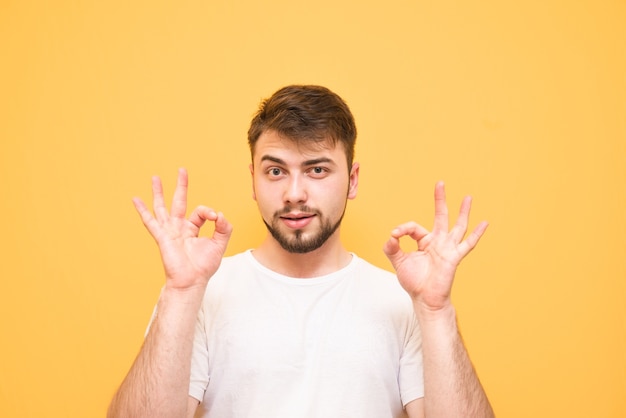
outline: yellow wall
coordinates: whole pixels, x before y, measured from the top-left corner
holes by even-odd
[[[451,203],[456,208],[465,192],[475,196],[475,221],[486,218],[492,223],[483,241],[459,271],[454,295],[467,345],[499,417],[626,417],[626,2],[617,0],[445,1],[255,1],[169,2],[3,1],[0,5],[0,334],[0,417],[100,417],[135,355],[163,279],[156,248],[133,210],[131,196],[150,197],[150,175],[161,174],[170,192],[179,166],[190,169],[192,204],[206,203],[224,211],[236,227],[228,253],[254,246],[264,234],[250,192],[245,139],[248,122],[260,99],[288,82],[327,84],[350,103],[359,125],[357,158],[362,163],[360,196],[350,205],[343,233],[347,246],[388,269],[381,247],[392,227],[411,218],[431,225],[433,183],[445,179]]]

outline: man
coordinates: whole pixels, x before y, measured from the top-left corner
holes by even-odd
[[[262,103],[249,128],[253,195],[269,234],[256,249],[223,259],[232,228],[223,215],[205,206],[197,207],[187,219],[187,172],[181,169],[169,214],[166,208],[160,179],[152,179],[154,216],[139,199],[133,200],[144,224],[159,246],[167,279],[142,349],[110,405],[109,417],[290,417],[489,417],[494,415],[470,361],[458,331],[450,293],[457,265],[475,246],[488,225],[482,222],[466,237],[471,200],[464,199],[457,222],[450,230],[443,183],[435,186],[435,222],[432,232],[411,221],[395,228],[383,248],[398,276],[377,268],[344,249],[340,239],[340,225],[348,199],[356,198],[360,164],[353,162],[356,129],[351,112],[341,97],[320,86],[287,86]],[[405,235],[417,241],[418,251],[404,253],[398,242]],[[215,225],[211,239],[197,236],[206,221]]]

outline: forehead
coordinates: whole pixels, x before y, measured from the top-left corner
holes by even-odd
[[[320,140],[294,139],[283,136],[274,131],[270,130],[262,133],[259,137],[254,148],[253,160],[255,164],[261,161],[264,157],[271,156],[280,158],[286,160],[307,160],[316,157],[323,156],[330,159],[339,164],[343,159],[345,162],[346,154],[343,147],[329,138]]]

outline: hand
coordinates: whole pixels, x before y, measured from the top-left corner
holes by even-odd
[[[133,198],[134,204],[146,228],[158,244],[166,276],[166,287],[179,290],[189,289],[198,286],[204,287],[219,266],[227,246],[232,231],[232,227],[221,213],[216,213],[213,209],[203,206],[197,207],[187,219],[185,218],[187,207],[188,176],[185,169],[179,169],[176,189],[174,194],[170,214],[165,206],[162,186],[160,178],[153,177],[152,184],[154,217],[139,198]],[[200,230],[206,221],[214,222],[215,228],[211,238],[199,237]]]
[[[444,184],[440,181],[435,187],[435,218],[432,232],[414,222],[410,222],[399,226],[392,231],[391,237],[384,246],[384,251],[396,271],[399,281],[415,302],[419,303],[418,307],[431,311],[438,311],[451,305],[450,296],[455,273],[460,262],[476,245],[488,226],[487,222],[482,222],[463,240],[467,230],[471,205],[471,198],[467,197],[463,200],[457,221],[452,229],[448,231],[448,212],[446,201]],[[400,248],[400,239],[404,236],[408,236],[417,242],[417,251],[405,252]]]

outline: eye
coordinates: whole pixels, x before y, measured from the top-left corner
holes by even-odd
[[[325,177],[328,173],[328,170],[324,167],[317,166],[309,169],[308,172],[311,177],[317,178],[321,178]]]
[[[281,175],[283,173],[281,169],[277,167],[273,167],[266,171],[270,177],[277,177]]]

